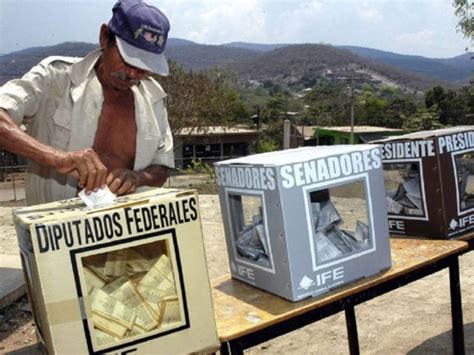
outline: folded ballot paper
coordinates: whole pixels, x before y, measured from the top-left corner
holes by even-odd
[[[319,261],[325,261],[336,258],[360,249],[368,247],[369,233],[368,225],[358,220],[356,222],[356,227],[355,231],[347,230],[342,228],[343,221],[339,213],[331,201],[328,200],[320,203],[316,202],[312,202],[313,219],[316,233],[315,238],[317,253]]]
[[[91,305],[94,328],[100,332],[94,332],[97,342],[104,344],[116,342],[117,340],[132,337],[137,334],[143,334],[158,328],[169,328],[170,325],[181,321],[181,315],[171,262],[165,253],[157,258],[148,258],[140,253],[140,249],[131,248],[114,252],[110,252],[84,260],[87,289],[92,301]],[[145,268],[149,271],[141,271]]]
[[[103,186],[105,187],[99,189],[95,193],[94,191],[88,192],[84,189],[80,191],[78,195],[83,202],[89,207],[95,207],[107,205],[112,204],[116,199],[116,195],[111,192],[107,186]]]
[[[266,245],[265,235],[263,229],[263,222],[261,214],[252,215],[252,224],[243,228],[238,235],[236,243],[237,251],[242,257],[245,257],[253,261],[258,261],[261,265],[270,266],[270,262],[268,256],[268,249]]]
[[[392,214],[403,214],[409,216],[423,216],[423,203],[421,193],[421,183],[419,174],[412,174],[411,176],[404,178],[403,182],[400,183],[396,191],[392,191],[387,193],[386,197],[388,212]]]

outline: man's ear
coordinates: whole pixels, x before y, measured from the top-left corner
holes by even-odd
[[[99,44],[101,49],[103,49],[107,46],[108,42],[108,27],[105,23],[101,25],[100,31]]]

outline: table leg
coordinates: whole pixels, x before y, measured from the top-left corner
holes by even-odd
[[[230,354],[229,349],[229,344],[226,342],[225,342],[221,344],[220,350],[220,354],[223,355],[228,355]]]
[[[243,354],[243,350],[237,345],[232,343],[233,342],[225,342],[221,344],[221,346],[220,351],[221,355],[238,355]]]
[[[451,312],[452,311],[453,339],[453,348],[454,354],[464,355],[465,353],[463,321],[461,292],[459,270],[459,262],[457,257],[452,260],[449,267],[450,279]]]
[[[348,337],[349,346],[349,350],[351,355],[360,355],[358,336],[356,319],[354,306],[351,305],[345,308],[346,325]]]

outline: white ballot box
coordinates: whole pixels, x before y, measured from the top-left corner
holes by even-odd
[[[382,159],[380,146],[372,145],[331,146],[309,147],[254,155],[215,163],[216,179],[219,186],[220,199],[232,276],[253,285],[293,301],[321,294],[352,281],[374,274],[391,267],[390,249],[383,181]]]
[[[383,164],[385,177],[386,199],[390,232],[398,234],[419,235],[437,238],[451,238],[461,236],[472,231],[474,227],[474,126],[460,126],[444,129],[418,132],[395,137],[380,141],[383,146]]]
[[[152,354],[188,353],[218,348],[219,343],[216,330],[204,249],[197,195],[194,191],[156,189],[142,193],[119,197],[114,204],[89,209],[78,199],[74,199],[17,209],[14,214],[22,260],[38,338],[47,352],[51,354],[75,353],[79,354],[120,353]]]

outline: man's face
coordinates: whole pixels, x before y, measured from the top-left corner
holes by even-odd
[[[116,44],[108,44],[103,48],[103,52],[99,68],[102,79],[109,85],[118,90],[129,90],[133,85],[137,85],[141,80],[147,77],[148,73],[141,69],[132,66],[126,63],[123,59]]]

